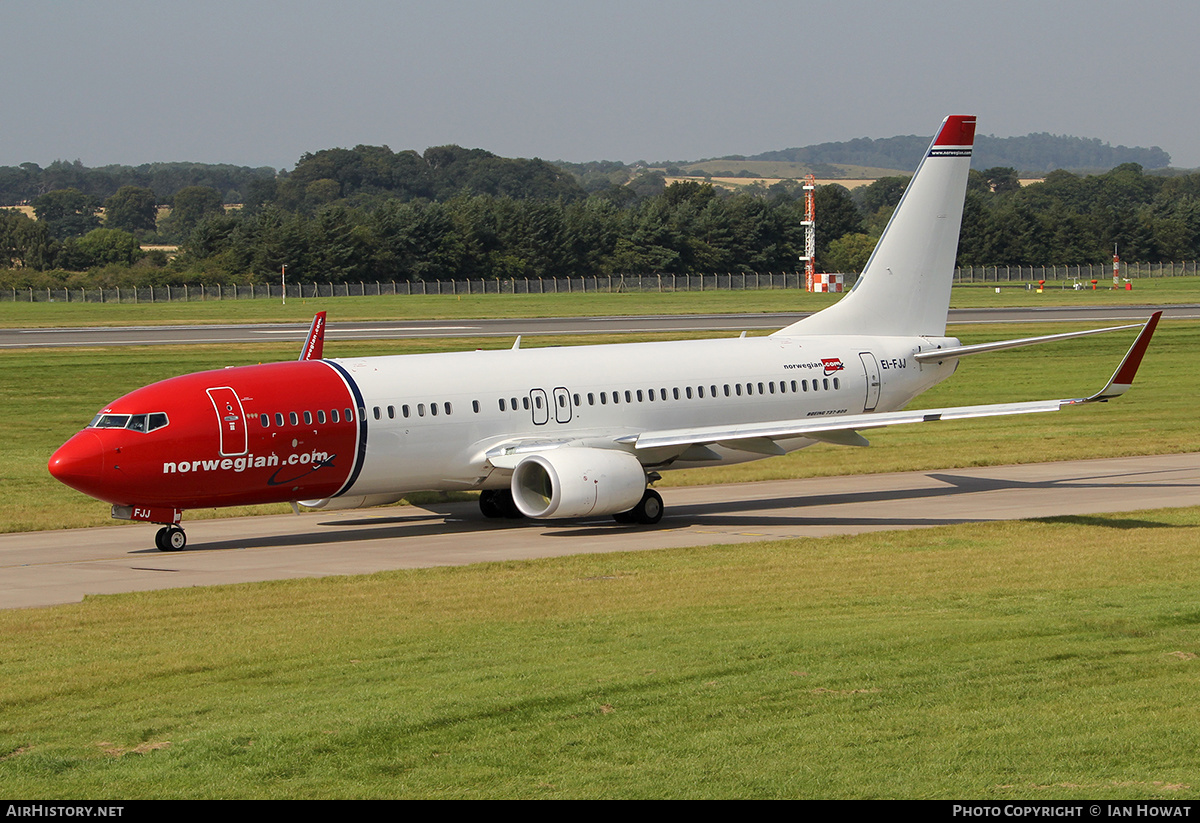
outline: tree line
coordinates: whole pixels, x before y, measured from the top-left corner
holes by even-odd
[[[171,212],[162,215],[153,189],[124,185],[104,199],[75,188],[51,190],[33,200],[36,220],[12,211],[0,211],[0,252],[9,270],[0,274],[3,286],[103,286],[176,283],[261,282],[276,277],[285,264],[292,282],[515,278],[797,270],[804,243],[802,190],[792,181],[727,191],[696,180],[667,184],[662,172],[646,171],[623,185],[607,178],[604,168],[590,168],[588,182],[542,160],[509,160],[478,150],[442,146],[421,154],[365,146],[306,154],[288,176],[252,181],[241,208],[227,209],[221,192],[210,186],[186,186],[174,192]],[[960,265],[1074,264],[1104,262],[1118,244],[1125,259],[1153,262],[1200,258],[1200,174],[1157,176],[1130,162],[1097,176],[1054,171],[1043,182],[1022,187],[1010,166],[970,172],[959,251]],[[834,183],[817,188],[817,268],[827,271],[860,271],[909,180],[898,175],[850,191]],[[142,251],[144,242],[178,242],[179,255]]]

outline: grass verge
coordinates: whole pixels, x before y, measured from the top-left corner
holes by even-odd
[[[1200,664],[1200,507],[1081,518],[969,525],[855,536],[557,559],[87,598],[82,604],[0,613],[5,685],[0,694],[0,794],[24,798],[651,797],[1195,798],[1200,709],[1193,697]]]

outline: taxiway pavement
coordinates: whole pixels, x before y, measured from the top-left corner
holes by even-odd
[[[79,601],[86,595],[344,574],[593,553],[644,550],[926,527],[948,524],[1200,505],[1200,454],[1172,455],[779,481],[699,487],[662,487],[667,516],[655,527],[621,526],[608,517],[555,522],[484,520],[473,503],[455,503],[424,509],[401,507],[185,522],[190,542],[183,552],[165,554],[153,548],[154,525],[136,524],[77,530],[0,535],[0,608],[38,607]]]

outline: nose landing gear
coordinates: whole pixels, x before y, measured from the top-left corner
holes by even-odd
[[[186,535],[183,529],[177,526],[172,525],[163,527],[158,530],[155,539],[156,546],[160,551],[169,552],[182,550],[186,545]]]

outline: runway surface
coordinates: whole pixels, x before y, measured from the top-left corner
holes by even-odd
[[[338,322],[334,316],[327,326],[327,341],[455,337],[505,337],[551,335],[647,333],[678,333],[696,331],[739,331],[776,330],[807,316],[807,312],[756,314],[668,315],[650,316],[491,319],[481,320],[431,320]],[[47,348],[80,346],[161,345],[303,341],[309,328],[306,324],[265,324],[28,329],[0,329],[0,348]],[[1200,319],[1200,305],[952,309],[948,321],[957,324],[982,324],[1034,322],[1129,323],[1145,321],[1154,310],[1163,309],[1165,318]]]
[[[656,527],[621,526],[608,517],[554,523],[485,520],[472,503],[449,504],[432,511],[408,507],[186,522],[190,545],[183,553],[161,553],[152,547],[155,527],[143,524],[79,530],[0,535],[0,608],[34,607],[79,601],[86,595],[342,574],[615,551],[630,551],[927,527],[946,524],[1200,505],[1200,453],[985,468],[853,476],[686,488],[662,488],[667,514]]]

